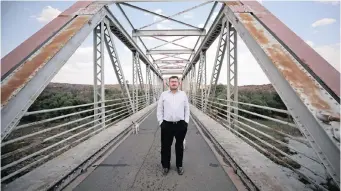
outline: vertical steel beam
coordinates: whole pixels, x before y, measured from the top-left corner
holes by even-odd
[[[192,104],[196,105],[196,88],[195,84],[196,80],[196,69],[194,64],[192,67],[191,76],[192,74],[191,79],[191,94],[190,92],[191,96]]]
[[[146,83],[145,88],[146,86],[145,90],[146,100],[146,105],[149,105],[150,103],[150,65],[147,65],[146,70]]]
[[[221,68],[225,54],[227,44],[229,37],[229,24],[226,20],[225,17],[222,22],[223,22],[220,34],[217,51],[216,54],[215,62],[213,67],[210,85],[208,91],[206,95],[206,99],[215,97],[215,93],[216,87],[219,77],[221,69]],[[206,103],[205,105],[207,105],[207,100]]]
[[[227,43],[227,49],[230,51],[227,51],[227,103],[227,119],[229,122],[230,128],[232,121],[230,112],[231,110],[231,106],[235,107],[236,108],[238,107],[238,102],[237,104],[238,98],[238,93],[237,72],[237,33],[235,29],[230,24],[229,31],[229,43]],[[238,116],[238,110],[234,109],[234,113],[236,114],[233,118],[233,123],[236,123],[238,119],[237,114]],[[231,102],[232,100],[236,102]]]
[[[105,125],[105,102],[104,104],[105,99],[105,95],[104,68],[104,23],[105,22],[101,21],[94,30],[94,111],[95,117],[94,115],[94,120],[100,119],[97,123],[101,123],[101,124],[104,129]],[[101,113],[100,114],[102,115],[95,115],[97,114]]]
[[[135,114],[138,110],[138,67],[137,67],[139,60],[139,53],[136,51],[134,51],[133,54],[133,65],[132,69],[133,77],[133,83],[132,87],[133,91],[133,98],[134,112]],[[136,37],[133,37],[134,42],[136,43],[137,39]]]
[[[104,34],[105,36],[105,42],[109,55],[110,59],[112,64],[118,81],[120,85],[122,94],[124,98],[128,98],[129,103],[126,103],[127,107],[131,109],[130,112],[134,111],[133,110],[133,105],[130,94],[121,65],[116,48],[114,44],[114,39],[112,35],[111,31],[109,28],[110,25],[106,22]]]

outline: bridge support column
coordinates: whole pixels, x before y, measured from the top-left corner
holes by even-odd
[[[125,79],[124,73],[122,69],[118,54],[115,47],[114,43],[114,39],[110,30],[109,20],[106,20],[105,25],[104,35],[105,37],[105,43],[114,69],[116,76],[121,88],[123,98],[128,98],[127,103],[125,99],[125,104],[127,107],[131,115],[133,112],[133,106],[132,102],[131,97],[127,83]]]
[[[133,93],[133,102],[134,108],[133,112],[136,113],[138,110],[138,69],[137,65],[139,58],[139,53],[137,52],[133,52],[133,65],[132,69],[133,79],[132,89]],[[133,37],[133,39],[136,43],[136,37]]]
[[[146,70],[146,80],[145,89],[146,101],[146,105],[149,105],[150,103],[150,65],[147,65]]]
[[[93,48],[94,56],[94,109],[94,115],[95,125],[99,123],[101,123],[102,128],[106,127],[105,126],[105,102],[104,104],[105,99],[105,95],[104,68],[104,23],[103,21],[95,27],[93,33],[93,42],[94,50]]]
[[[238,79],[237,70],[237,35],[238,37],[236,30],[229,23],[229,43],[227,43],[227,48],[230,51],[227,51],[227,104],[227,119],[230,123],[230,127],[232,127],[232,124],[236,124],[238,120],[238,111],[237,109],[233,109],[235,115],[234,116],[230,114],[231,110],[231,106],[238,108],[238,84],[237,77]],[[232,122],[231,116],[233,116],[233,120]]]
[[[215,97],[215,93],[218,79],[220,74],[221,68],[225,54],[226,49],[228,42],[227,44],[229,37],[229,26],[228,22],[226,18],[223,18],[221,32],[220,30],[220,35],[218,43],[218,47],[217,49],[216,56],[212,72],[210,84],[206,96],[205,110],[204,108],[205,111],[208,103],[209,105],[208,100],[209,98],[214,99]]]

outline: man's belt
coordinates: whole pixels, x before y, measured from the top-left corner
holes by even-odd
[[[175,121],[169,121],[163,120],[167,123],[176,124],[182,122],[180,121],[184,121],[185,120]]]

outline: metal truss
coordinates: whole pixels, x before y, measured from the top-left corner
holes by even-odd
[[[162,18],[172,21],[177,22],[177,23],[185,25],[192,28],[198,28],[194,26],[183,22],[181,21],[176,20],[171,18],[172,17],[167,17],[163,15],[161,15],[157,13],[155,13],[151,11],[138,7],[127,3],[120,3],[120,4],[128,6],[132,8],[134,8],[145,12],[150,14],[155,15]],[[140,29],[144,28],[146,27],[143,27]]]
[[[206,52],[201,52],[200,56],[198,72],[197,82],[197,86],[196,90],[201,92],[201,106],[204,106],[204,101],[206,98]],[[204,107],[202,107],[203,112],[204,111]]]
[[[146,87],[145,89],[146,101],[148,105],[152,102],[150,100],[150,96],[151,80],[150,70],[150,66],[149,64],[146,68]]]
[[[94,58],[94,87],[93,85],[94,91],[93,89],[94,97],[94,118],[95,122],[98,118],[99,119],[97,123],[101,123],[101,127],[105,127],[105,96],[104,67],[104,30],[105,26],[103,20],[94,30],[93,34]],[[101,113],[101,115],[95,115],[99,113]]]
[[[149,50],[145,53],[148,55],[153,54],[193,54],[194,52],[194,50],[188,49],[180,49],[178,50],[174,49],[171,49],[167,50]]]
[[[223,9],[224,11],[223,7],[222,7],[219,12],[215,19],[210,28],[206,34],[204,38],[198,49],[192,58],[191,56],[190,62],[187,66],[182,76],[184,76],[183,77],[187,75],[192,67],[192,65],[195,65],[198,61],[200,58],[200,52],[202,51],[206,51],[212,44],[219,35],[220,35],[223,22],[222,20],[224,16]],[[199,38],[197,42],[199,42],[200,39]]]
[[[248,11],[244,12],[234,12],[228,5],[224,10],[225,15],[235,28],[267,76],[287,107],[297,126],[307,139],[329,174],[336,184],[340,187],[340,144],[333,136],[333,131],[331,126],[321,121],[318,116],[322,114],[333,116],[340,116],[339,110],[340,105],[330,92],[331,88],[336,88],[331,81],[331,77],[336,73],[335,69],[331,69],[329,64],[308,46],[303,47],[304,41],[298,37],[269,12],[260,15],[256,12],[252,14]],[[248,9],[259,8],[259,4],[246,3],[248,7],[243,7]],[[300,52],[300,50],[304,49],[310,52],[308,57]],[[322,74],[319,70],[311,71],[318,68],[328,73]],[[339,73],[334,76],[334,82],[339,77]],[[322,78],[329,79],[322,82]],[[334,92],[336,95],[340,92]],[[313,56],[314,59],[308,58]],[[329,84],[330,89],[326,86]],[[296,49],[296,52],[291,51]],[[307,60],[300,60],[303,58]]]
[[[174,44],[173,45],[187,49],[192,49],[185,46],[175,43],[175,42],[185,38],[186,36],[181,37],[173,40],[171,41],[165,40],[161,38],[154,36],[153,37],[153,38],[161,41],[165,42],[167,43],[162,44],[148,50],[153,50],[157,48],[159,48],[166,45],[170,44]]]
[[[132,84],[133,92],[133,98],[134,112],[135,114],[138,110],[138,88],[139,90],[138,85],[138,67],[139,57],[139,53],[137,52],[133,52],[133,65],[132,69],[133,75],[133,86]]]
[[[222,65],[225,54],[227,43],[228,45],[229,34],[229,30],[230,24],[225,20],[223,23],[220,34],[220,37],[218,43],[218,48],[216,54],[216,56],[212,72],[210,84],[206,96],[207,101],[209,97],[214,98],[217,82],[218,81]]]
[[[153,101],[154,99],[157,100],[158,98],[158,97],[156,89],[157,88],[156,85],[156,81],[157,79],[155,74],[151,75],[153,76],[152,79],[152,87],[153,97]]]
[[[191,75],[190,90],[190,95],[192,104],[194,104],[195,106],[196,102],[196,96],[195,98],[196,94],[195,86],[196,78],[196,74],[195,76],[196,72],[195,65],[193,65],[193,67],[191,71]]]
[[[186,64],[189,62],[185,60],[158,60],[154,62],[156,63],[155,64],[159,65],[164,64]]]
[[[231,126],[231,116],[230,112],[231,110],[231,106],[238,108],[238,84],[237,77],[238,79],[237,62],[237,36],[238,36],[236,31],[235,28],[229,27],[229,43],[227,43],[228,54],[227,59],[227,111],[227,120],[230,121],[230,128]],[[236,124],[238,119],[238,110],[234,108],[234,113],[236,114],[233,118],[233,123]],[[233,100],[235,102],[230,102]]]
[[[205,35],[205,31],[202,29],[181,29],[183,30],[178,29],[174,29],[172,30],[137,30],[133,31],[133,37],[145,37],[164,36],[201,36]]]
[[[1,95],[1,140],[3,140],[16,126],[27,110],[70,57],[104,17],[106,13],[105,9],[94,11],[92,6],[87,6],[92,2],[86,3],[76,2],[78,8],[83,8],[83,13],[78,13],[78,17],[71,17],[68,19],[58,17],[53,20],[51,25],[44,27],[45,33],[41,30],[32,36],[18,47],[3,58],[1,66],[2,70]],[[73,14],[78,10],[72,8],[68,10],[68,14]]]
[[[111,32],[108,28],[108,22],[106,19],[105,31],[104,29],[105,42],[109,55],[112,64],[118,81],[120,85],[123,97],[127,97],[129,101],[129,103],[126,103],[127,107],[131,109],[130,112],[134,111],[133,110],[133,105],[130,94],[124,75],[118,55],[117,51],[114,44],[114,39]]]
[[[162,17],[164,19],[159,20],[155,22],[144,26],[140,28],[140,30],[144,28],[146,28],[161,22],[165,20],[169,20],[173,17],[178,16],[187,12],[195,9],[207,4],[213,2],[211,1],[207,1],[209,2],[205,2],[198,5],[185,10],[179,12],[170,16]],[[198,27],[191,26],[191,27],[196,28]]]

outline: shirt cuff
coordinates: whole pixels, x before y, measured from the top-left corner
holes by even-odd
[[[188,125],[189,121],[189,120],[185,120],[185,121]]]
[[[160,126],[163,121],[162,119],[160,122],[159,120],[159,124]]]

